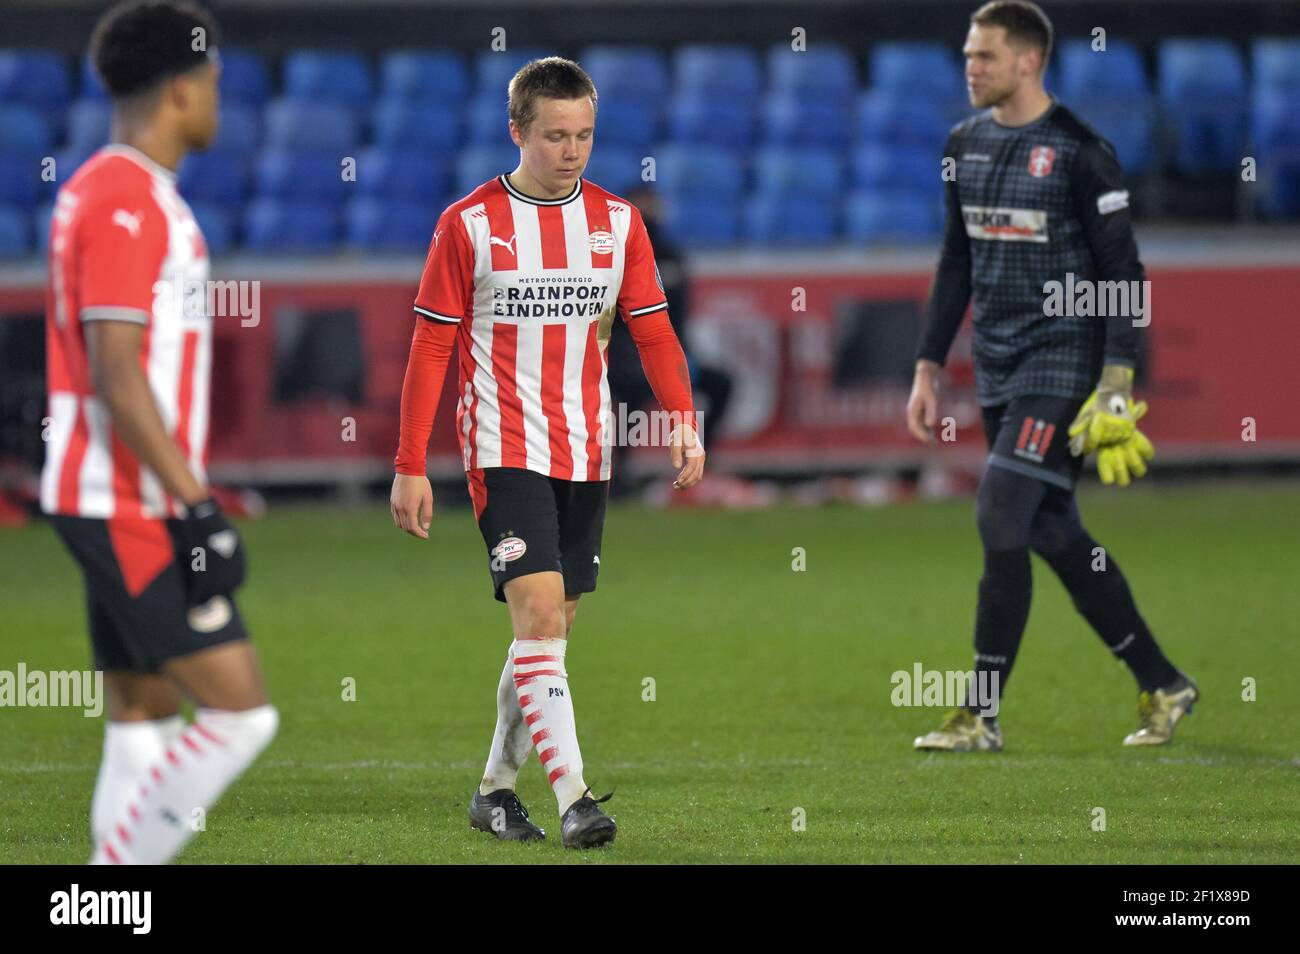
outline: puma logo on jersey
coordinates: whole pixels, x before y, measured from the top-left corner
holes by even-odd
[[[143,214],[142,212],[130,213],[123,209],[119,209],[114,212],[111,220],[112,224],[119,225],[126,229],[132,238],[138,238],[140,234]]]
[[[513,234],[508,243],[496,236],[490,236],[490,245],[498,245],[507,249],[512,255],[516,254],[514,246],[517,236]]]

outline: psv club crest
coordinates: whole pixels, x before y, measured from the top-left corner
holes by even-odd
[[[1055,153],[1053,148],[1045,146],[1036,146],[1031,150],[1028,163],[1028,170],[1031,176],[1038,178],[1043,178],[1050,174],[1054,163]]]

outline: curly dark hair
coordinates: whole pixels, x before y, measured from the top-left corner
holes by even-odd
[[[109,9],[97,23],[90,41],[90,57],[96,71],[111,96],[115,98],[129,97],[150,90],[169,77],[187,72],[203,64],[218,44],[218,32],[215,22],[207,12],[184,0],[128,0]]]

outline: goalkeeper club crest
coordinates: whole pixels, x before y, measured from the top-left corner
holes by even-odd
[[[1031,150],[1028,163],[1028,170],[1031,176],[1038,178],[1043,178],[1050,174],[1054,163],[1055,153],[1053,148],[1045,146],[1037,146]]]
[[[1022,424],[1014,450],[1015,455],[1040,464],[1044,459],[1053,437],[1055,429],[1054,423],[1026,416]]]

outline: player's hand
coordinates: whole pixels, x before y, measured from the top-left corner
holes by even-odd
[[[687,423],[674,428],[671,434],[670,455],[671,464],[678,472],[673,484],[674,490],[684,490],[698,483],[702,478],[706,454],[696,429]]]
[[[423,539],[428,539],[428,530],[431,524],[433,508],[433,498],[431,486],[427,476],[396,474],[390,496],[390,509],[395,525],[410,535]]]
[[[933,362],[923,360],[918,362],[914,376],[913,386],[907,405],[907,421],[909,430],[920,441],[930,443],[934,442],[934,430],[938,421],[938,386],[937,381],[938,365]]]
[[[1132,396],[1133,369],[1120,365],[1107,365],[1103,369],[1098,386],[1081,407],[1069,430],[1071,452],[1076,456],[1083,456],[1108,446],[1123,444],[1136,432],[1136,423],[1147,411],[1146,402],[1134,402]]]
[[[178,536],[183,547],[183,570],[188,604],[195,607],[204,604],[216,596],[229,596],[242,584],[246,573],[246,557],[238,531],[228,522],[215,501],[209,497],[188,508],[186,516],[181,522]]]

